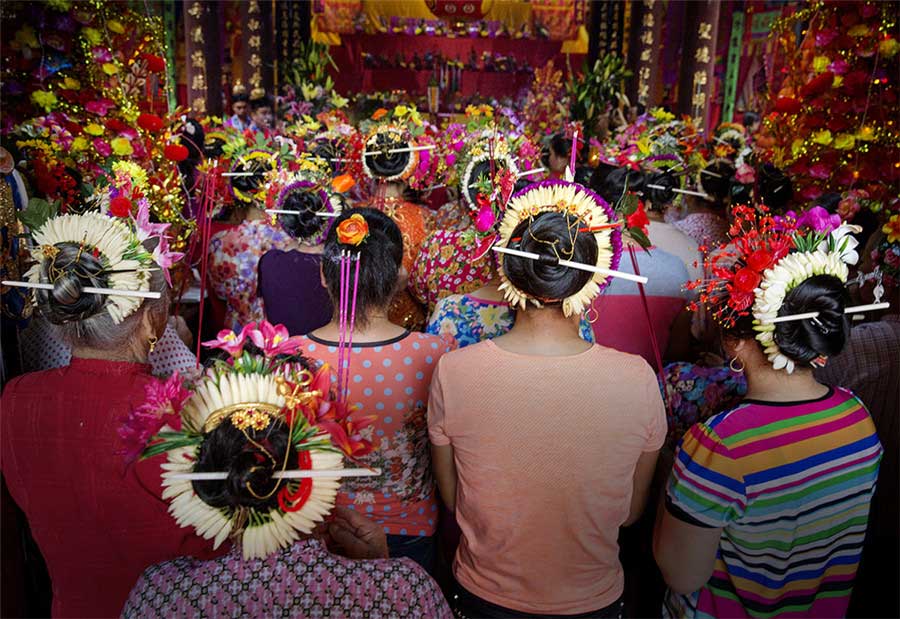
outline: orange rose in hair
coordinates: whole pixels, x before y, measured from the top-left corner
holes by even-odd
[[[366,239],[369,233],[368,225],[364,217],[357,213],[344,220],[338,225],[337,232],[338,241],[343,244],[358,246]]]
[[[355,185],[355,181],[351,175],[347,174],[343,174],[332,179],[332,188],[339,193],[343,193],[349,190]]]

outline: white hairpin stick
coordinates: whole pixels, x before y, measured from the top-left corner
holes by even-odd
[[[353,468],[345,469],[321,470],[297,470],[281,471],[273,473],[272,478],[277,479],[335,478],[348,477],[354,477],[377,476],[381,475],[381,469]],[[227,480],[229,472],[207,472],[173,473],[165,475],[166,479],[200,481],[206,481]]]
[[[817,311],[781,316],[763,321],[764,324],[771,324],[801,320],[817,318],[820,312]],[[847,307],[844,311],[845,314],[853,314],[884,309],[890,307],[890,302],[881,302],[876,303]]]
[[[515,178],[519,178],[532,175],[533,174],[546,172],[546,169],[544,167],[540,167],[517,173]]]
[[[222,176],[229,177],[234,177],[253,176],[259,174],[263,174],[263,172],[252,172],[246,171],[244,172],[226,172],[222,174]]]
[[[650,189],[664,190],[670,190],[674,193],[697,196],[703,198],[710,199],[709,195],[701,192],[697,192],[693,191],[680,189],[676,188],[671,188],[659,185],[653,184],[648,184],[644,186]]]
[[[437,147],[434,145],[423,145],[421,146],[415,146],[396,148],[385,150],[364,151],[362,156],[399,153],[421,151],[432,150]]]
[[[704,169],[700,171],[700,175],[701,174],[718,178],[723,178],[723,175]]]
[[[157,299],[161,298],[161,293],[149,291],[135,291],[105,288],[87,287],[83,287],[83,292],[91,294],[100,294],[112,296],[132,297],[136,298]],[[51,284],[37,283],[22,281],[4,280],[0,283],[7,286],[47,290],[53,290],[55,286]]]
[[[560,265],[576,269],[628,280],[644,284],[648,283],[648,278],[646,277],[633,274],[604,268],[566,260],[559,260],[556,262]],[[524,258],[535,260],[539,260],[543,257],[537,253],[526,252],[496,245],[494,245],[492,249],[497,252],[504,253]]]
[[[265,213],[278,214],[290,214],[299,215],[305,213],[306,211],[293,210],[275,209],[265,209]],[[335,213],[323,211],[314,212],[314,216],[329,218],[336,218],[340,216],[340,213]]]

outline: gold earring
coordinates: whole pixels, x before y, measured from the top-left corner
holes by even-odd
[[[156,346],[158,342],[158,338],[155,336],[151,336],[149,339],[149,351],[150,353],[154,352]]]

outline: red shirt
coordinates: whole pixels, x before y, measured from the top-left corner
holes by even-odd
[[[152,379],[147,365],[73,358],[68,367],[26,374],[11,381],[3,392],[0,414],[0,462],[10,493],[25,513],[47,565],[52,583],[54,616],[106,617],[119,616],[129,593],[144,569],[153,564],[197,551],[207,556],[210,545],[188,529],[179,529],[161,497],[161,456],[129,466],[118,452],[122,446],[117,432],[124,417],[143,400],[145,384]]]

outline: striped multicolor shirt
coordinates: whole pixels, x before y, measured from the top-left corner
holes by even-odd
[[[849,391],[833,387],[826,396],[813,401],[778,403],[745,400],[741,405],[693,426],[685,435],[677,456],[667,493],[667,506],[671,514],[692,524],[723,529],[712,576],[704,587],[687,597],[670,592],[666,601],[666,615],[690,617],[759,617],[794,616],[841,617],[845,615],[866,532],[870,501],[875,487],[882,450],[871,419],[863,404]]]

